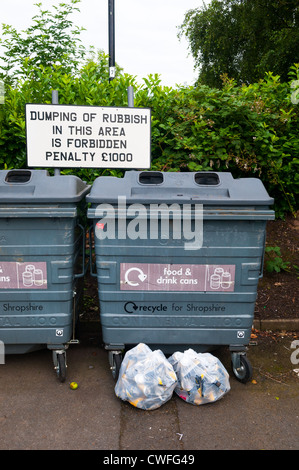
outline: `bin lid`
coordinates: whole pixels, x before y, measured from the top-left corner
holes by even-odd
[[[159,203],[163,202],[174,203],[186,203],[210,205],[223,205],[236,206],[261,205],[266,206],[274,204],[274,199],[270,197],[261,181],[256,178],[233,178],[232,174],[228,172],[188,172],[184,173],[147,171],[127,171],[123,178],[111,177],[98,177],[94,182],[91,190],[86,199],[90,203],[117,203],[119,197],[125,197],[126,203]]]
[[[74,175],[58,175],[50,176],[47,170],[33,170],[22,169],[18,170],[0,170],[0,203],[62,203],[79,202],[90,190],[90,186]]]

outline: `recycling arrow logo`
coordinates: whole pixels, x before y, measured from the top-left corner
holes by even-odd
[[[141,284],[138,282],[134,282],[131,280],[129,280],[129,274],[132,272],[136,271],[139,273],[137,277],[142,283],[147,279],[147,275],[139,268],[135,267],[131,267],[133,268],[128,269],[125,274],[125,283],[133,287],[139,286]]]
[[[133,302],[130,301],[128,302],[124,305],[124,309],[127,313],[131,314],[132,313],[138,309],[138,306]]]

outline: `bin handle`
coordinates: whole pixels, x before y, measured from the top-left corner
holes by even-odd
[[[80,278],[84,277],[87,271],[88,266],[89,262],[85,267],[85,250],[86,236],[84,227],[80,224],[77,224],[80,228],[82,231],[82,235],[81,233],[83,245],[82,248],[82,272],[74,275],[74,278]]]
[[[266,233],[264,233],[263,249],[262,253],[260,269],[259,275],[259,279],[263,278],[264,259],[265,255],[266,238]]]
[[[92,245],[91,241],[92,239],[91,235],[92,235],[93,226],[91,225],[89,228],[88,232],[89,234],[89,247],[90,245],[89,253],[89,257],[90,275],[93,277],[97,277],[97,275],[94,271],[93,273],[92,265],[93,267],[92,258]]]

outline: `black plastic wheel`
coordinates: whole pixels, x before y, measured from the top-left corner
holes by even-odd
[[[64,353],[60,353],[58,354],[57,355],[57,366],[56,370],[57,376],[60,381],[61,382],[65,382],[66,378],[66,358]]]
[[[112,371],[112,375],[115,381],[119,380],[118,379],[120,369],[122,360],[122,356],[119,352],[119,354],[113,354],[113,361],[111,369]]]
[[[240,355],[240,368],[235,368],[232,363],[232,369],[235,376],[237,380],[243,383],[247,382],[251,379],[252,375],[252,368],[251,364],[245,355]]]

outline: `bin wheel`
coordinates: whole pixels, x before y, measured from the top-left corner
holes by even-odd
[[[65,382],[66,378],[66,358],[65,353],[58,353],[57,355],[57,359],[56,372],[57,376],[60,381],[61,382]]]
[[[112,359],[112,363],[111,367],[112,375],[115,381],[119,380],[118,379],[120,369],[122,360],[122,354],[120,353],[116,353],[118,354],[113,354]]]
[[[249,381],[252,376],[252,367],[250,362],[246,356],[247,355],[241,354],[239,357],[240,363],[239,367],[234,366],[233,362],[232,365],[232,369],[235,376],[237,380],[243,383],[245,383]]]

